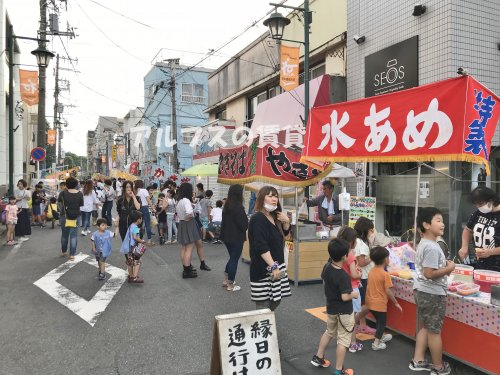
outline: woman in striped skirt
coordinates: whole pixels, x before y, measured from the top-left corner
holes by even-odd
[[[251,263],[250,268],[251,290],[251,298],[256,304],[256,309],[268,308],[274,311],[280,303],[282,298],[290,296],[291,292],[284,259],[284,237],[290,232],[290,223],[288,217],[281,209],[277,190],[271,186],[264,186],[259,191],[255,204],[255,212],[249,222],[248,234]]]

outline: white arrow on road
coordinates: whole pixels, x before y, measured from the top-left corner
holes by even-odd
[[[81,253],[75,256],[75,260],[66,262],[39,279],[34,284],[60,303],[75,313],[93,327],[97,321],[98,317],[102,314],[127,278],[128,274],[125,270],[106,264],[106,272],[112,275],[103,285],[90,301],[88,301],[59,283],[57,281],[60,277],[70,270],[79,263],[83,261],[88,264],[99,268],[95,259],[87,255]]]

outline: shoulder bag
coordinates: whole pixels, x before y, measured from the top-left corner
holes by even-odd
[[[63,202],[63,206],[65,215],[65,222],[64,226],[68,228],[73,228],[77,226],[77,220],[75,219],[68,219],[66,212],[66,206],[64,198],[64,192],[63,192],[61,197]]]
[[[129,227],[129,255],[133,257],[135,260],[140,259],[145,252],[146,251],[146,247],[145,245],[141,243],[137,243],[134,245],[132,245],[132,233]]]

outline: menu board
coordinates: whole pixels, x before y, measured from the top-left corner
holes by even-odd
[[[349,226],[353,228],[356,222],[359,217],[365,217],[373,221],[375,225],[376,207],[376,197],[367,197],[351,196],[350,204],[349,219]]]

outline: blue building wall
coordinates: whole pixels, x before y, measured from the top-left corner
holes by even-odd
[[[208,77],[212,70],[203,68],[191,68],[177,64],[173,73],[167,63],[156,63],[144,78],[144,106],[145,110],[144,123],[155,130],[158,139],[154,142],[145,140],[144,144],[150,155],[151,160],[156,160],[154,167],[160,167],[168,174],[175,173],[170,169],[169,160],[173,166],[173,147],[168,145],[165,139],[172,140],[171,128],[172,122],[172,100],[170,86],[172,75],[175,74],[177,133],[177,140],[180,169],[184,170],[192,166],[192,157],[194,150],[189,144],[183,143],[182,128],[199,127],[206,124],[208,120],[208,115],[202,111],[208,106]]]

